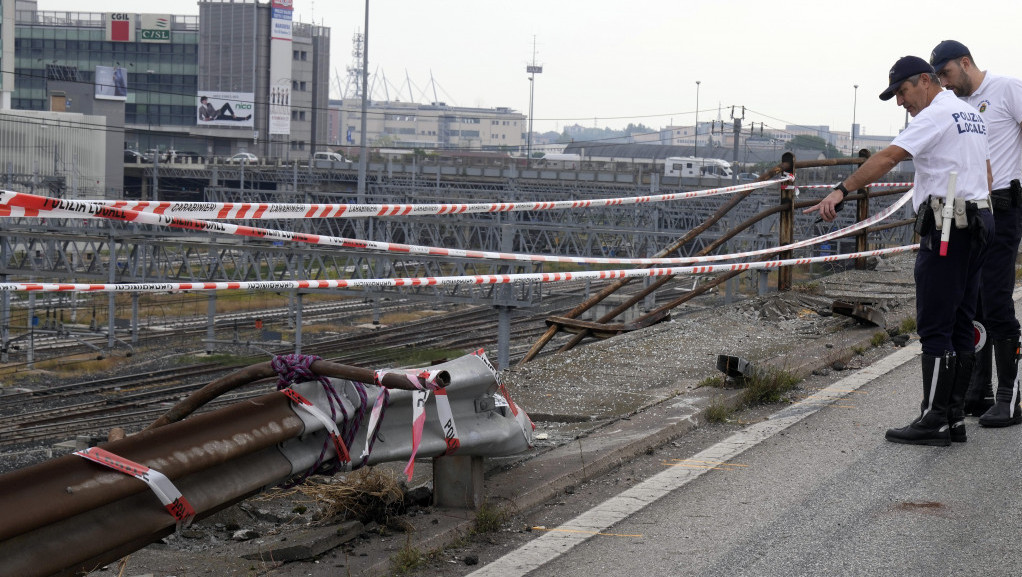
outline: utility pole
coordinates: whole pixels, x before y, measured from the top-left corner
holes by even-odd
[[[531,159],[533,124],[534,81],[535,74],[542,73],[542,65],[536,65],[536,42],[534,35],[533,42],[533,51],[531,64],[527,65],[527,73],[529,74],[530,90],[529,116],[527,142],[527,157],[526,168],[531,167]]]
[[[365,15],[362,56],[362,80],[361,125],[359,167],[357,189],[358,204],[365,204],[367,161],[367,137],[366,133],[367,129],[368,77],[369,0],[365,0]]]
[[[698,158],[698,138],[699,134],[698,127],[699,99],[699,92],[701,81],[697,80],[696,82],[697,88],[696,99],[695,122],[695,138],[694,151],[693,156]]]
[[[857,131],[856,120],[857,98],[857,90],[859,86],[858,84],[853,85],[854,89],[853,106],[853,117],[851,137],[851,157],[856,155],[855,145],[856,129]]]
[[[733,148],[733,159],[736,165],[738,159],[740,135],[745,112],[745,107],[741,106],[741,116],[735,116],[735,107],[732,105],[731,115],[733,122],[734,139]],[[733,170],[732,177],[732,181],[737,184],[738,180],[738,173]]]

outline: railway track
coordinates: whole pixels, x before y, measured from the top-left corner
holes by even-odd
[[[183,398],[212,381],[244,366],[269,360],[269,354],[290,354],[293,349],[262,352],[250,357],[238,357],[235,364],[226,366],[221,362],[199,363],[136,371],[93,380],[50,384],[33,388],[10,388],[0,399],[0,471],[10,469],[11,465],[24,466],[17,457],[39,449],[74,439],[88,438],[91,443],[104,440],[112,427],[119,427],[130,433],[143,429]],[[497,343],[497,313],[490,307],[480,306],[444,313],[413,321],[323,339],[302,347],[302,354],[318,356],[339,363],[369,368],[399,368],[410,351],[453,351],[484,347],[492,352]],[[558,294],[544,297],[544,310],[517,311],[511,322],[511,360],[519,360],[546,328],[544,320],[552,310],[563,310],[579,303],[579,294]],[[237,390],[216,400],[202,409],[209,410],[272,390],[275,385],[267,380]],[[185,331],[172,338],[184,338]],[[552,343],[547,353],[557,349]]]
[[[142,429],[183,398],[213,380],[236,370],[237,366],[225,366],[219,363],[203,363],[120,375],[98,380],[59,384],[31,389],[21,388],[0,397],[0,461],[4,451],[18,451],[41,444],[51,444],[85,436],[98,440],[105,438],[110,428],[120,427],[131,433]],[[326,340],[303,348],[302,353],[349,365],[379,368],[394,366],[411,349],[429,349],[444,350],[461,348],[467,343],[488,348],[496,343],[494,312],[485,306],[403,324]],[[545,330],[543,313],[517,316],[512,322],[512,333],[522,339],[534,339]],[[207,406],[207,410],[241,398],[265,393],[273,388],[273,383],[265,382],[258,386],[242,389]],[[246,359],[245,365],[269,360],[266,354]],[[283,350],[274,354],[285,354],[293,351]]]

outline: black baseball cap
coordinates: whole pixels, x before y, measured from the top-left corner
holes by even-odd
[[[971,56],[969,49],[962,43],[952,40],[944,40],[937,45],[930,54],[930,63],[938,74],[944,66],[951,60],[965,56]]]
[[[903,82],[908,79],[916,75],[926,73],[934,73],[933,67],[923,59],[915,56],[904,56],[897,61],[892,67],[889,72],[889,82],[890,84],[886,90],[880,94],[879,98],[884,101],[890,100]]]

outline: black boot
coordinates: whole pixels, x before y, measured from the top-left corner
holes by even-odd
[[[1020,394],[1018,376],[1018,367],[1020,342],[1018,337],[998,340],[993,343],[998,382],[994,405],[979,418],[979,425],[986,427],[1005,427],[1022,423],[1022,411],[1020,411]]]
[[[976,354],[970,351],[956,354],[955,376],[949,398],[948,411],[949,434],[951,442],[967,442],[965,423],[967,391],[971,383],[977,358]]]
[[[965,414],[978,417],[984,414],[994,403],[994,388],[992,378],[993,347],[989,340],[975,355],[976,359],[967,391],[965,395]]]
[[[938,446],[949,446],[951,443],[947,418],[948,404],[954,379],[956,359],[950,354],[940,357],[922,354],[923,396],[922,415],[905,427],[887,430],[885,437],[888,441],[907,444]]]

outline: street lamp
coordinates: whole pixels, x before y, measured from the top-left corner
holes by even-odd
[[[856,123],[857,94],[858,85],[856,84],[852,86],[854,86],[853,108],[853,117],[851,139],[851,155],[854,157],[856,153],[855,149]]]
[[[150,200],[158,200],[158,179],[159,153],[152,148],[151,139],[152,128],[151,125],[151,111],[150,102],[152,90],[152,76],[154,72],[152,69],[146,71],[147,73],[147,100],[146,113],[148,129],[147,134],[148,150],[154,150],[151,160],[153,164],[152,183],[151,185],[152,189],[150,196]]]
[[[533,48],[533,53],[532,64],[527,65],[527,73],[529,74],[530,90],[529,116],[527,142],[527,154],[526,167],[531,167],[531,149],[532,143],[533,121],[534,81],[535,74],[542,73],[542,66],[535,64],[535,39],[534,37]]]
[[[699,100],[699,92],[701,81],[697,80],[696,82],[697,88],[696,108],[695,115],[695,137],[694,152],[693,156],[698,158],[698,122]]]
[[[151,70],[146,70],[147,75],[146,90],[146,113],[148,130],[147,131],[147,148],[146,152],[152,148],[151,141],[151,118],[150,103],[152,87],[152,75],[155,71]]]

